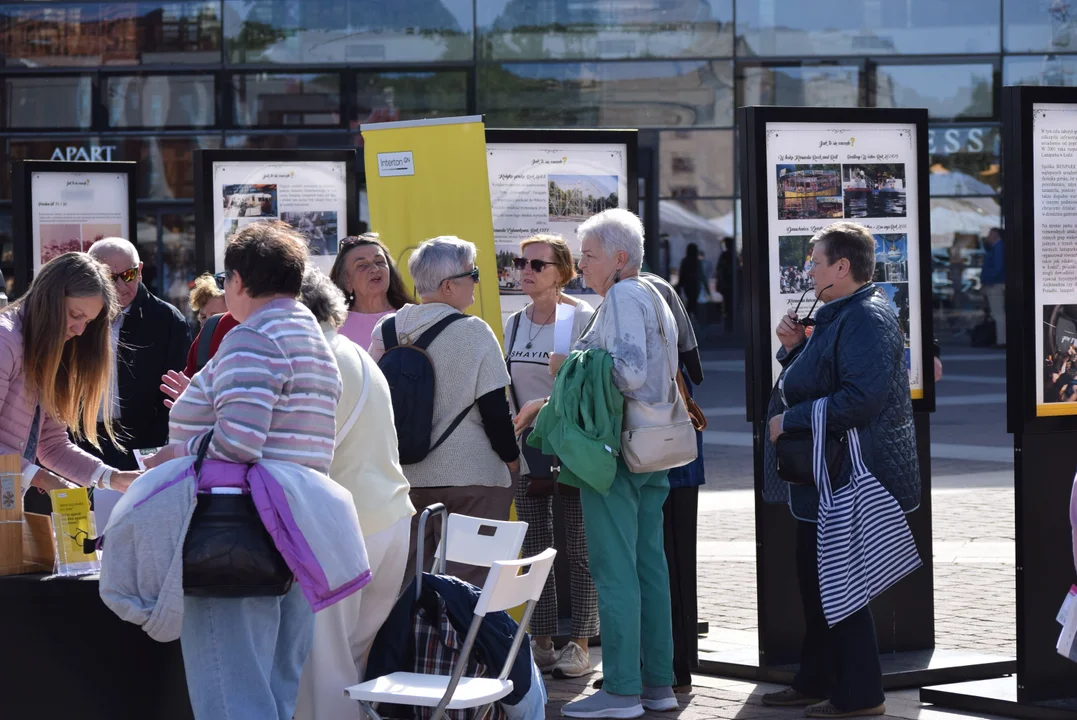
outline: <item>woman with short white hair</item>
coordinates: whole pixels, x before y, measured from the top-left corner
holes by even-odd
[[[579,718],[635,718],[650,710],[674,710],[679,706],[671,687],[674,681],[671,604],[668,568],[664,552],[663,505],[669,491],[668,471],[632,474],[619,456],[616,475],[607,495],[602,495],[584,482],[580,488],[591,573],[597,590],[603,653],[603,687],[598,693],[562,707],[562,715]],[[587,286],[604,298],[593,322],[574,345],[573,350],[604,349],[613,359],[613,383],[626,399],[645,403],[668,402],[673,367],[677,368],[677,325],[672,313],[657,291],[639,276],[643,255],[643,227],[638,217],[627,210],[613,209],[596,215],[578,227],[583,250],[579,266]],[[540,403],[529,403],[515,419],[517,430],[531,426]],[[658,331],[660,322],[668,343]]]
[[[479,277],[474,244],[453,236],[441,236],[422,242],[407,261],[421,304],[409,304],[378,322],[371,337],[370,355],[377,361],[394,345],[426,344],[436,378],[429,454],[417,462],[402,465],[411,487],[410,497],[417,510],[440,502],[451,512],[497,520],[508,520],[514,492],[513,478],[519,469],[519,453],[506,393],[510,380],[497,338],[483,319],[463,314],[474,302]],[[434,522],[428,523],[425,538],[417,539],[417,517],[413,520],[406,580],[414,573],[417,541],[432,549],[436,530]],[[488,571],[484,568],[453,563],[447,572],[481,587]]]

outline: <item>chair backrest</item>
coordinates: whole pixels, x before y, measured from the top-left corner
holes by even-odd
[[[536,602],[541,595],[556,555],[556,549],[549,548],[534,557],[508,561],[496,561],[492,564],[491,569],[474,612],[478,616],[484,616],[488,613],[501,611],[516,607],[526,602]],[[530,566],[526,573],[520,574],[520,569]]]
[[[445,573],[445,563],[449,561],[476,566],[489,567],[495,562],[518,559],[528,527],[527,522],[498,521],[452,513],[448,517],[442,543],[435,554],[440,560],[440,572]]]

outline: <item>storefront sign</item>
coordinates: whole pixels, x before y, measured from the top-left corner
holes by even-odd
[[[55,161],[70,161],[94,162],[119,160],[118,156],[114,159],[113,155],[118,146],[114,145],[103,146],[95,145],[90,147],[78,146],[59,146],[55,147],[49,159]]]

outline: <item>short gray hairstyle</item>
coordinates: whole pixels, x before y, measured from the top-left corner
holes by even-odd
[[[642,266],[644,247],[644,231],[642,223],[637,215],[625,209],[608,209],[588,219],[577,230],[577,235],[581,242],[591,236],[597,238],[607,255],[611,257],[618,251],[624,251],[627,255],[626,270],[640,270]]]
[[[422,242],[409,258],[408,267],[419,296],[435,292],[444,280],[460,273],[469,265],[474,265],[477,254],[476,246],[472,243],[454,236],[440,236]]]
[[[99,261],[104,261],[104,259],[115,254],[121,254],[128,258],[135,264],[140,263],[140,257],[136,246],[128,240],[117,237],[107,237],[93,243],[87,252],[93,257]]]
[[[341,327],[347,319],[347,306],[344,294],[329,277],[316,267],[308,264],[303,277],[300,300],[313,314],[320,323],[328,323],[335,329]]]

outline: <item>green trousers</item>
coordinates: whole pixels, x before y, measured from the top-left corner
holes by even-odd
[[[603,690],[616,695],[638,695],[643,687],[665,687],[674,684],[670,587],[664,547],[663,505],[669,491],[668,472],[633,474],[619,460],[617,474],[608,496],[603,496],[588,487],[580,489],[591,574],[598,594],[603,670]]]

